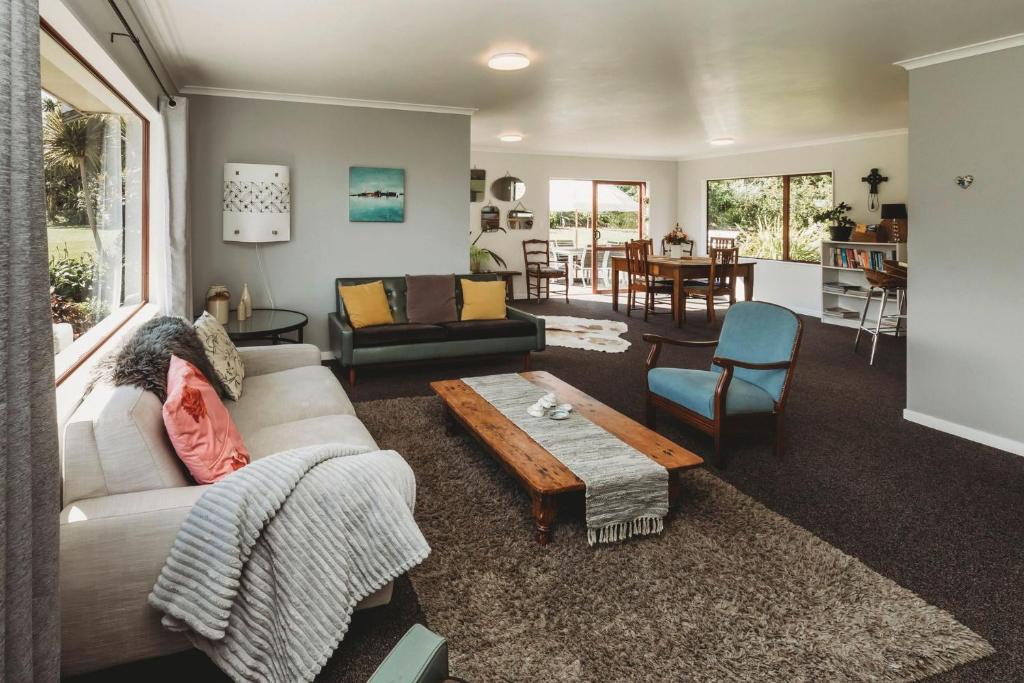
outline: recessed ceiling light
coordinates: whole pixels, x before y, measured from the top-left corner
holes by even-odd
[[[499,136],[499,140],[503,142],[513,143],[522,141],[524,135],[518,134],[504,134]]]
[[[714,138],[709,141],[711,145],[720,146],[724,146],[734,144],[735,139],[731,137],[720,137],[718,138]]]
[[[526,55],[519,53],[500,53],[492,56],[488,61],[488,65],[491,69],[505,71],[511,71],[523,69],[530,65],[530,60]]]

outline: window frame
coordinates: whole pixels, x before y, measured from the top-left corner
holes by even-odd
[[[819,171],[779,174],[749,175],[706,179],[704,196],[705,210],[705,248],[710,254],[710,183],[734,180],[746,180],[758,178],[782,178],[782,247],[783,259],[774,259],[762,257],[742,257],[760,260],[818,265],[816,262],[796,260],[790,257],[790,187],[792,178],[828,175],[832,181],[832,204],[835,204],[835,173],[831,170],[826,171]]]
[[[138,303],[122,307],[110,313],[109,317],[117,316],[120,311],[121,318],[112,327],[101,334],[87,347],[80,350],[71,363],[54,378],[56,387],[66,380],[77,370],[100,348],[150,303],[149,273],[150,234],[150,120],[139,111],[123,94],[47,21],[40,16],[40,30],[44,32],[58,44],[105,87],[109,89],[141,122],[142,127],[141,146],[141,188],[142,192],[141,217],[141,298]]]

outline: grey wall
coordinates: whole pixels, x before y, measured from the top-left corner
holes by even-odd
[[[269,163],[289,165],[292,190],[291,241],[260,245],[276,306],[302,311],[310,317],[305,339],[327,350],[327,313],[334,309],[334,277],[463,272],[468,270],[468,170],[470,166],[470,121],[468,116],[218,97],[196,96],[190,97],[189,190],[193,244],[193,276],[197,310],[202,310],[207,286],[223,282],[232,292],[234,305],[244,282],[248,283],[256,307],[269,305],[259,274],[255,246],[222,241],[222,184],[224,162]],[[347,188],[350,165],[404,168],[406,172],[405,223],[349,223]]]
[[[909,312],[907,418],[1024,454],[1024,370],[1021,351],[1024,346],[1024,213],[1020,207],[1024,190],[1024,79],[1024,48],[1016,48],[913,70],[910,75]],[[965,191],[954,185],[954,177],[971,173],[977,180]]]

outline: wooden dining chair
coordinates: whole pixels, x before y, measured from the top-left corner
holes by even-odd
[[[645,365],[647,426],[655,430],[657,410],[664,411],[683,422],[712,436],[718,467],[725,467],[726,461],[721,446],[726,433],[745,431],[774,431],[775,455],[781,457],[784,449],[783,422],[788,393],[802,336],[802,322],[792,311],[776,305],[762,302],[739,302],[726,313],[718,341],[676,340],[653,334],[644,334],[642,339],[652,345]],[[664,344],[700,348],[716,347],[710,368],[706,370],[656,366]]]
[[[715,249],[732,249],[736,248],[736,242],[735,238],[727,237],[709,237],[709,251]]]
[[[655,306],[659,296],[668,296],[669,314],[674,306],[674,294],[672,282],[656,279],[651,273],[649,258],[649,250],[652,245],[651,240],[636,240],[626,243],[626,248],[628,283],[627,308],[627,316],[631,316],[631,312],[636,306],[636,293],[644,293],[644,320],[648,321],[648,315],[657,313]]]
[[[551,280],[564,280],[565,285],[564,292],[566,304],[569,300],[569,268],[568,263],[554,265],[551,261],[551,249],[549,240],[531,239],[522,241],[528,301],[532,300],[535,293],[538,301],[545,299],[550,298]]]
[[[686,319],[686,301],[690,298],[702,299],[706,302],[707,320],[713,324],[716,322],[715,303],[715,297],[728,296],[730,305],[735,302],[735,294],[738,258],[738,248],[726,248],[724,249],[712,249],[709,255],[710,262],[709,271],[709,277],[707,282],[695,281],[687,281],[683,283],[682,321]]]

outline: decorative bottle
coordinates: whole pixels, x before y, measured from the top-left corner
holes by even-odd
[[[252,316],[252,303],[250,294],[247,283],[244,283],[237,310],[237,316],[239,321],[245,320]]]

